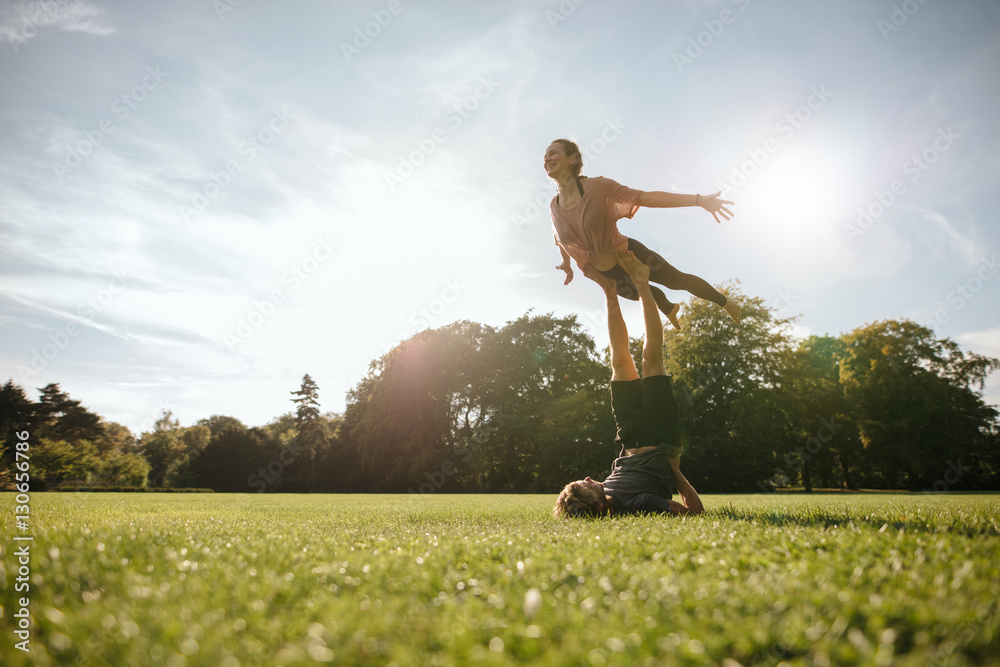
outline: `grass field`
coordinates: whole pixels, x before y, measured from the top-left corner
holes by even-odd
[[[30,592],[15,594],[14,494],[2,494],[4,532],[0,602],[4,608],[0,652],[6,665],[355,665],[674,665],[855,665],[1000,664],[1000,495],[800,495],[704,496],[708,514],[691,518],[649,517],[564,521],[549,515],[555,496],[381,496],[174,494],[35,494],[30,498],[32,544]],[[13,609],[26,594],[33,617],[30,655],[15,649]]]

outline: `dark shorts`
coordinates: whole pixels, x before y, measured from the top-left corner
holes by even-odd
[[[662,375],[643,378],[630,381],[611,381],[611,397],[612,409],[617,428],[615,442],[622,450],[650,446],[657,446],[670,458],[680,453],[682,448],[682,435],[676,403],[673,395],[670,375]]]

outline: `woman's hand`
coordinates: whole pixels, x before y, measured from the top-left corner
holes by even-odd
[[[734,215],[725,205],[734,205],[734,202],[720,199],[721,190],[713,195],[701,196],[699,206],[712,214],[717,223],[722,223],[717,214],[722,214],[724,219],[728,220]]]
[[[568,285],[572,280],[574,276],[574,273],[571,267],[570,258],[567,256],[563,263],[555,267],[556,269],[564,271],[566,274],[566,278],[563,285]]]

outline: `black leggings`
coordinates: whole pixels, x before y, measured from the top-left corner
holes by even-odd
[[[634,239],[628,237],[628,248],[639,260],[650,268],[650,281],[658,283],[672,290],[685,291],[724,307],[728,300],[706,281],[695,275],[683,273],[671,265],[661,256]],[[632,300],[639,300],[637,288],[631,278],[621,266],[617,264],[610,269],[601,273],[617,281],[616,291],[619,296]],[[660,310],[667,314],[672,310],[673,306],[661,289],[651,285],[650,289]]]

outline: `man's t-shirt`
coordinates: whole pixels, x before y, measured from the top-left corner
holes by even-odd
[[[613,498],[615,514],[654,513],[674,513],[668,501],[672,498],[672,477],[668,461],[663,451],[656,449],[616,459],[611,474],[603,483],[606,494]]]
[[[632,218],[639,207],[638,200],[643,191],[631,189],[605,177],[585,177],[580,179],[583,189],[581,201],[571,209],[563,209],[554,197],[550,205],[555,240],[576,262],[581,270],[595,257],[621,250],[627,250],[628,240],[618,229],[616,222],[622,218]]]

